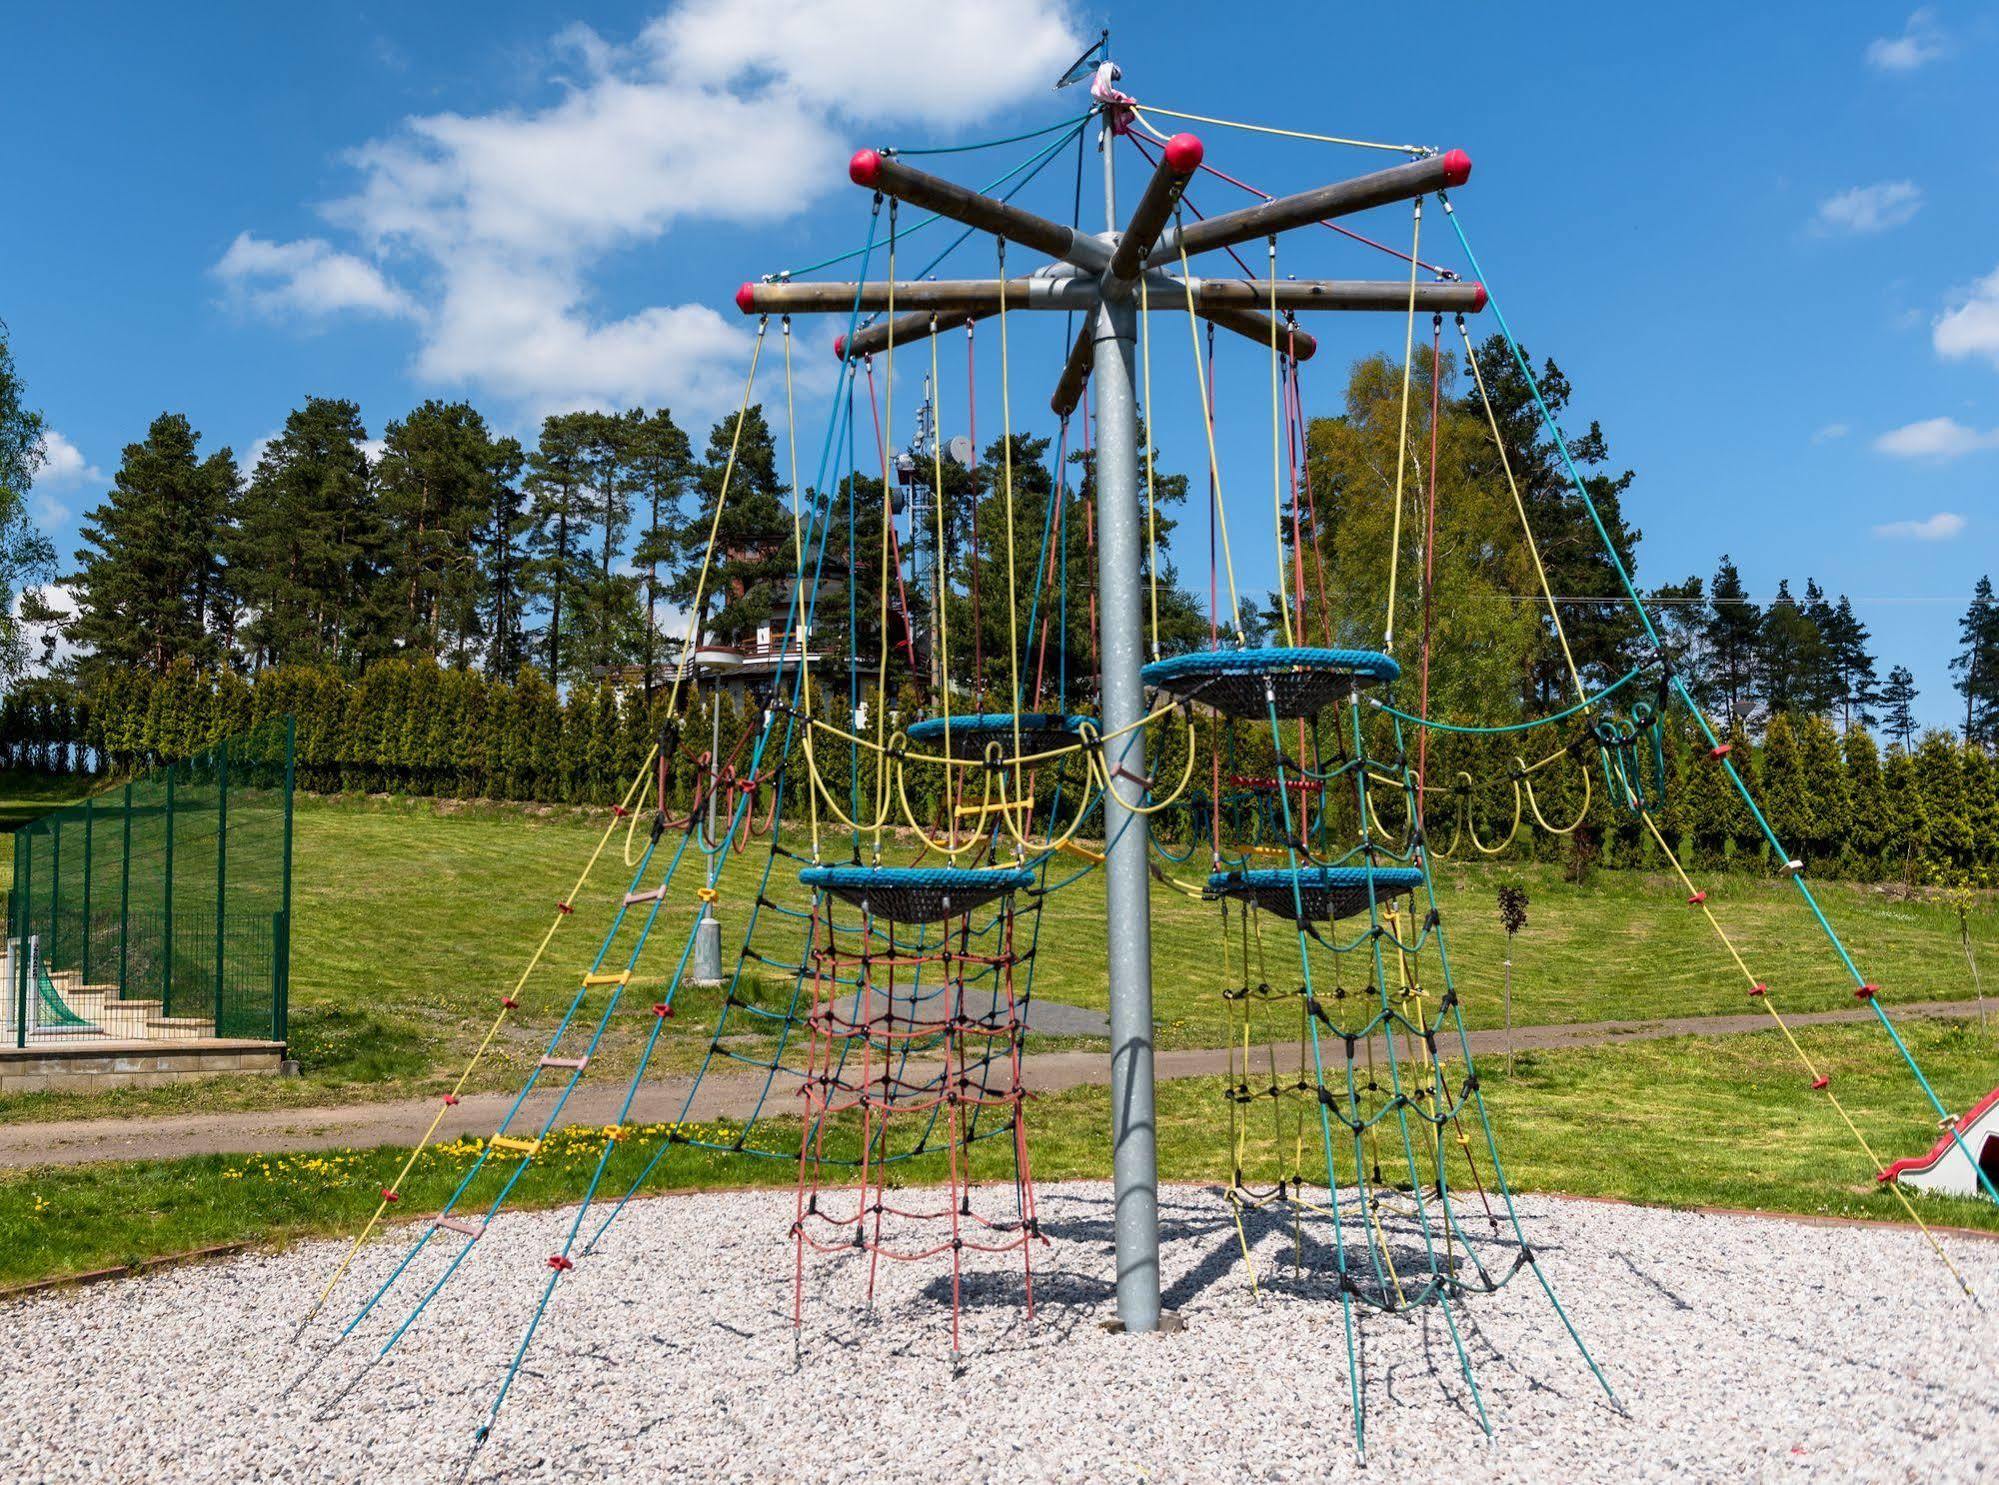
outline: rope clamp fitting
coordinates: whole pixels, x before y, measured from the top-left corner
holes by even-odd
[[[1854,992],[1855,998],[1862,1001],[1871,1001],[1876,997],[1879,991],[1879,986],[1872,983],[1865,983]]]
[[[460,1101],[459,1096],[454,1093],[448,1093],[443,1096],[443,1102],[446,1107],[456,1106]]]
[[[573,1269],[575,1265],[572,1259],[562,1254],[554,1254],[547,1259],[548,1268],[557,1272],[565,1272]]]
[[[398,1192],[391,1188],[384,1187],[381,1191],[381,1197],[384,1203],[391,1204],[398,1202],[400,1198]]]
[[[674,1013],[670,1003],[660,1002],[653,1005],[652,1009],[654,1014],[662,1019],[671,1018]]]
[[[1756,982],[1747,994],[1752,997],[1762,997],[1767,995],[1768,991],[1767,985],[1761,982]]]
[[[558,911],[561,915],[566,916],[573,914],[574,909],[571,904],[565,901],[559,901],[556,905]]]
[[[502,998],[501,1003],[502,1009],[509,1011],[517,1009],[519,1004],[517,1000],[510,996]]]
[[[1696,890],[1688,899],[1689,906],[1699,906],[1705,903],[1707,894],[1703,891]]]
[[[1811,1084],[1812,1090],[1824,1090],[1828,1088],[1830,1080],[1828,1075],[1821,1075],[1814,1080]]]

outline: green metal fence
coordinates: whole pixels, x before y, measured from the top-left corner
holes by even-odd
[[[16,1047],[44,1039],[169,1039],[219,1036],[284,1041],[286,1034],[295,725],[282,717],[21,827],[14,835],[14,886],[10,897],[6,1029]]]

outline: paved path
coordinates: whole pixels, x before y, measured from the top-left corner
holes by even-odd
[[[292,1110],[268,1110],[0,1125],[0,1168],[219,1153],[268,1152],[415,1143],[438,1110],[435,1098],[394,1102]],[[1769,1017],[1761,1012],[1734,1015],[1515,1027],[1513,1044],[1522,1049],[1550,1049],[1689,1035],[1723,1035],[1768,1029]],[[1025,1081],[1034,1091],[1053,1092],[1108,1082],[1107,1058],[1099,1050],[1035,1053],[1025,1059]],[[712,1075],[703,1081],[689,1117],[696,1121],[745,1116],[754,1109],[764,1082],[760,1076]],[[514,1095],[495,1093],[465,1096],[440,1126],[440,1138],[491,1134]],[[631,1110],[635,1122],[663,1122],[679,1116],[691,1079],[679,1076],[651,1080],[641,1090]],[[568,1100],[561,1123],[603,1124],[613,1119],[626,1087],[609,1083],[581,1086]],[[1221,1048],[1157,1052],[1156,1075],[1163,1080],[1226,1073],[1229,1053]],[[1933,1002],[1896,1006],[1897,1016],[1975,1016],[1975,1002]],[[1872,1011],[1859,1009],[1789,1015],[1793,1026],[1859,1022],[1872,1019]],[[513,1127],[537,1128],[556,1095],[552,1092],[527,1100]],[[1469,1035],[1475,1056],[1486,1057],[1505,1052],[1505,1033],[1486,1029]],[[784,1104],[789,1089],[782,1083],[772,1092],[773,1107]],[[1297,1061],[1279,1048],[1280,1065]]]

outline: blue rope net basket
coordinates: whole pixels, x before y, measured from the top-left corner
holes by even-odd
[[[949,756],[964,759],[984,759],[989,746],[998,742],[1002,758],[1030,756],[1073,746],[1079,742],[1090,719],[1057,713],[1031,712],[1019,715],[1018,753],[1015,749],[1015,715],[1008,713],[981,713],[949,718]],[[912,724],[905,733],[912,744],[943,746],[947,731],[943,717],[933,717]]]
[[[1227,897],[1250,903],[1289,920],[1330,920],[1367,914],[1371,900],[1378,905],[1424,886],[1423,870],[1410,867],[1355,867],[1309,866],[1296,869],[1261,869],[1212,873],[1205,894],[1211,899]]]
[[[1035,871],[1025,867],[963,868],[933,868],[838,865],[807,867],[800,872],[799,879],[804,886],[839,898],[878,918],[913,924],[942,922],[966,914],[994,900],[1035,885]]]
[[[1197,702],[1231,717],[1267,717],[1273,697],[1277,718],[1312,717],[1345,694],[1351,685],[1392,682],[1400,676],[1399,665],[1388,655],[1367,650],[1294,647],[1271,647],[1193,652],[1155,661],[1141,669],[1143,684],[1182,699]]]

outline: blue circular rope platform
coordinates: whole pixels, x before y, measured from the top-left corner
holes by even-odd
[[[949,718],[950,757],[983,758],[990,743],[999,742],[1005,756],[1030,756],[1068,747],[1078,742],[1091,719],[1058,713],[1032,712],[1019,714],[1019,752],[1015,755],[1015,716],[1010,713],[977,713]],[[932,717],[913,723],[905,732],[910,742],[919,744],[944,743],[947,731],[944,717]]]
[[[1192,652],[1151,662],[1140,670],[1143,684],[1235,717],[1268,717],[1273,699],[1278,718],[1310,717],[1344,694],[1350,685],[1392,682],[1400,676],[1400,666],[1388,655],[1367,650],[1299,647],[1267,647]]]
[[[1378,904],[1421,888],[1426,880],[1422,869],[1409,867],[1353,867],[1309,866],[1296,869],[1262,869],[1214,873],[1209,877],[1206,892],[1209,898],[1229,897],[1253,904],[1287,919],[1332,920],[1367,913],[1371,899]]]
[[[960,916],[1005,895],[1035,885],[1035,871],[1025,867],[965,868],[874,867],[854,865],[810,866],[799,873],[801,885],[835,896],[880,918],[907,923],[934,923]]]

